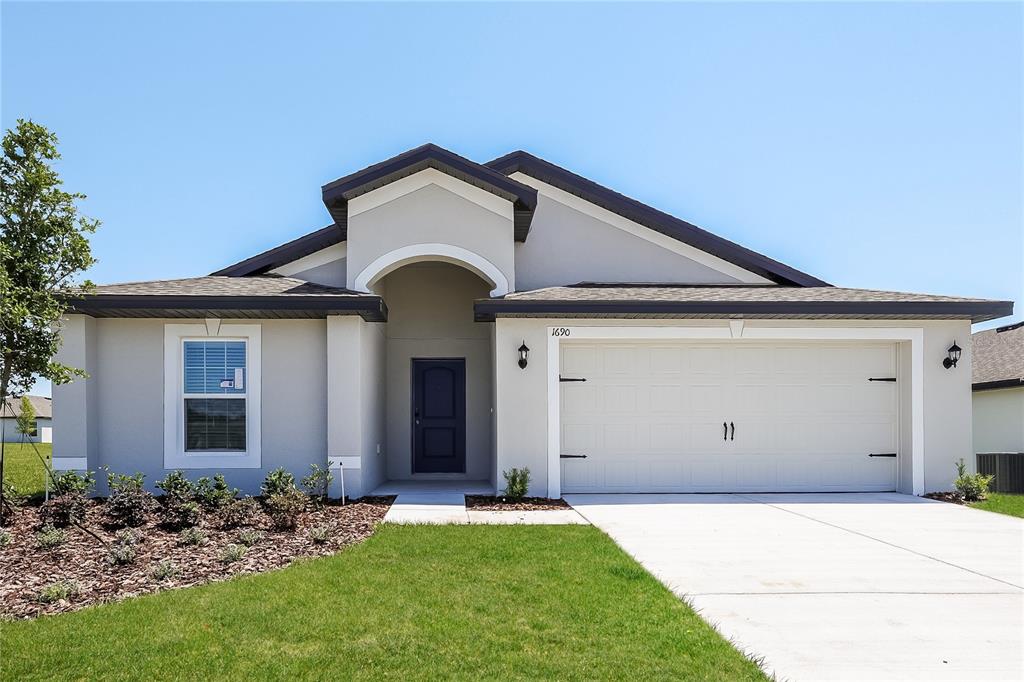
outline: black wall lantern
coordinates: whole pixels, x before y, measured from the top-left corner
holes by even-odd
[[[944,368],[948,369],[956,367],[962,353],[962,349],[954,341],[953,345],[949,347],[946,358],[944,358],[943,363]]]
[[[527,367],[528,361],[529,348],[526,345],[524,340],[523,343],[518,349],[518,353],[519,357],[518,361],[518,365],[521,369],[525,369]]]

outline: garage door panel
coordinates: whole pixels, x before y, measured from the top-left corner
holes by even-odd
[[[890,490],[895,488],[896,458],[868,458],[868,453],[895,453],[898,440],[898,392],[894,383],[866,381],[870,376],[895,376],[896,351],[892,344],[818,343],[771,344],[596,342],[583,344],[562,343],[562,375],[586,378],[586,382],[562,384],[562,449],[565,454],[588,454],[588,459],[562,460],[563,487],[566,492],[677,492],[857,490]],[[723,423],[735,423],[735,439],[723,439]]]

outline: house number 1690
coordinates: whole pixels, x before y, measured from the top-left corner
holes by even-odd
[[[558,328],[552,328],[552,336],[557,337],[569,337],[571,332],[569,328],[560,327]]]

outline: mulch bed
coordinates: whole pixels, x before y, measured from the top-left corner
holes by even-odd
[[[178,532],[162,528],[153,514],[140,529],[144,536],[137,546],[138,553],[134,562],[126,565],[112,565],[107,559],[107,548],[81,529],[73,526],[67,528],[67,542],[48,551],[37,547],[35,536],[40,526],[36,507],[23,508],[5,529],[12,534],[12,543],[0,550],[0,618],[26,618],[77,610],[87,606],[169,589],[188,587],[284,567],[299,558],[328,555],[369,537],[384,517],[394,497],[364,497],[344,505],[334,501],[303,513],[295,530],[274,530],[264,514],[251,527],[228,530],[217,529],[210,516],[204,516],[198,527],[208,535],[205,545],[181,545],[178,540]],[[220,561],[225,545],[239,543],[238,534],[247,529],[256,529],[264,533],[262,539],[248,549],[244,557],[232,563]],[[44,604],[38,600],[41,589],[58,580],[73,580],[80,586],[80,594],[67,600]],[[101,504],[91,500],[84,525],[109,543],[117,530],[106,525]],[[151,574],[152,567],[161,560],[171,560],[179,571],[174,577],[159,582]],[[322,544],[315,544],[309,536],[309,528],[326,523],[334,525],[329,539]]]
[[[954,492],[931,492],[923,495],[924,498],[961,505],[966,505],[966,502]]]
[[[562,499],[552,499],[540,497],[526,497],[515,500],[511,498],[497,496],[466,495],[465,499],[467,508],[479,511],[537,511],[567,509],[571,507]]]

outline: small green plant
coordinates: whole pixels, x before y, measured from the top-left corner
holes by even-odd
[[[267,513],[276,529],[284,530],[295,528],[302,513],[306,508],[308,500],[307,496],[296,488],[291,487],[280,493],[276,493],[266,498],[265,502]]]
[[[170,579],[178,575],[180,571],[176,565],[169,560],[164,559],[153,565],[150,571],[150,575],[155,581],[160,582]]]
[[[227,484],[223,474],[217,474],[211,479],[207,477],[202,477],[197,480],[195,488],[196,499],[207,509],[220,509],[232,502],[238,495],[240,491],[236,488],[230,488]]]
[[[126,545],[138,545],[145,537],[142,531],[134,528],[127,528],[116,531],[115,535],[115,542]]]
[[[973,502],[985,500],[989,491],[989,487],[995,476],[985,475],[979,473],[973,474],[968,473],[964,460],[962,457],[956,465],[957,477],[954,482],[954,486],[957,496],[965,502]]]
[[[4,529],[0,529],[0,549],[5,548],[11,545],[13,541],[13,538],[10,532]]]
[[[237,537],[238,543],[247,547],[251,547],[259,543],[264,537],[264,532],[252,529],[248,529],[240,532]]]
[[[520,499],[527,495],[529,488],[530,476],[530,472],[529,468],[513,468],[503,472],[506,485],[504,492],[505,496],[514,499]]]
[[[205,545],[208,540],[206,533],[198,528],[192,527],[182,530],[178,535],[178,542],[183,545],[198,546]]]
[[[91,492],[95,484],[94,472],[86,471],[82,474],[69,470],[54,475],[53,482],[54,487],[53,492],[55,496],[58,496],[74,492],[80,493],[86,495]]]
[[[261,510],[258,502],[250,496],[232,501],[221,509],[217,515],[218,526],[223,529],[230,529],[255,524],[260,514]]]
[[[329,487],[334,479],[333,475],[327,467],[322,467],[318,464],[311,464],[311,472],[302,479],[301,483],[311,497],[321,501],[327,497]]]
[[[160,512],[162,525],[172,529],[180,529],[197,525],[202,517],[202,506],[194,500],[183,500],[166,497]]]
[[[67,539],[67,535],[65,531],[51,526],[44,526],[36,535],[36,542],[38,547],[46,550],[53,549],[63,544]]]
[[[194,485],[185,476],[183,470],[175,470],[167,474],[164,479],[156,481],[155,486],[164,492],[165,497],[183,501],[190,501],[194,499],[196,495],[196,490]]]
[[[109,494],[105,508],[110,521],[117,526],[138,526],[145,522],[147,513],[154,507],[154,500],[151,494],[144,490],[144,475],[140,473],[130,475],[110,473],[108,477]]]
[[[220,559],[222,563],[233,563],[239,561],[246,555],[247,547],[239,544],[229,544],[221,551]]]
[[[327,523],[311,526],[308,533],[310,540],[315,544],[325,544],[331,537],[334,533],[335,528],[334,528],[333,524]]]
[[[126,544],[115,542],[108,547],[108,553],[107,558],[109,563],[113,565],[124,565],[133,563],[136,557],[137,553],[136,547],[130,544]]]
[[[46,501],[40,506],[38,514],[43,525],[51,525],[57,527],[65,527],[83,522],[85,518],[89,500],[81,490],[71,489]]]
[[[80,586],[76,581],[62,579],[54,582],[44,587],[40,592],[37,598],[40,603],[53,603],[61,601],[65,601],[80,594],[81,590]]]
[[[294,476],[283,468],[280,467],[268,473],[263,482],[261,488],[263,495],[269,497],[275,495],[283,494],[290,490],[295,488],[295,483]]]

